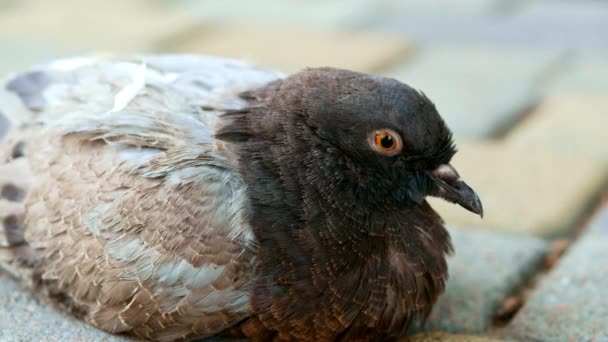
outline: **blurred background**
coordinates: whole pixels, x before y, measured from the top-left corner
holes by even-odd
[[[606,340],[608,261],[608,83],[608,1],[578,0],[213,0],[0,0],[0,74],[13,73],[49,59],[77,55],[126,55],[132,53],[186,53],[211,54],[237,58],[289,73],[311,66],[333,66],[394,77],[428,94],[454,132],[459,151],[452,163],[479,194],[486,210],[484,220],[443,201],[431,201],[449,225],[466,229],[451,229],[457,255],[450,259],[450,280],[447,291],[436,307],[428,325],[433,330],[484,334],[504,325],[519,340],[554,341],[568,335],[570,341]],[[87,334],[81,324],[67,330],[66,316],[50,314],[4,279],[0,283],[0,340],[102,340]],[[537,282],[575,240],[558,267],[531,293]],[[600,211],[599,219],[588,225],[588,217]],[[449,341],[488,341],[466,337]]]
[[[484,202],[486,216],[483,220],[445,203],[433,202],[449,223],[550,237],[572,233],[580,220],[596,206],[606,184],[608,152],[606,128],[608,123],[608,2],[587,0],[376,0],[263,0],[259,1],[163,0],[97,1],[75,0],[0,0],[0,74],[6,74],[52,58],[83,54],[114,54],[170,52],[211,54],[245,59],[266,67],[293,72],[308,66],[334,66],[395,77],[423,91],[431,98],[454,131],[460,151],[453,163],[478,191]]]

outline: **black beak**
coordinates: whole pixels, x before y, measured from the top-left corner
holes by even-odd
[[[438,167],[431,173],[430,177],[436,186],[429,195],[442,198],[450,202],[458,204],[464,208],[483,217],[483,206],[476,192],[463,181],[458,174],[458,173],[450,164],[443,164]]]

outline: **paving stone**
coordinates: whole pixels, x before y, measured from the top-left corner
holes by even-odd
[[[457,334],[453,334],[441,332],[435,332],[433,333],[424,333],[413,336],[402,340],[404,342],[489,342],[506,341],[506,340],[483,336],[471,335]]]
[[[169,11],[146,4],[141,0],[127,1],[113,0],[92,2],[73,0],[43,1],[23,1],[23,5],[4,11],[0,11],[0,39],[26,43],[32,45],[41,44],[58,48],[82,51],[145,52],[154,51],[156,41],[190,26],[191,22],[185,14],[177,11]]]
[[[548,71],[559,59],[559,53],[535,50],[508,49],[497,46],[476,47],[472,46],[460,47],[444,46],[431,48],[417,54],[412,62],[406,63],[387,70],[385,74],[395,77],[410,85],[423,91],[432,99],[449,125],[457,135],[471,137],[487,137],[509,125],[527,108],[538,100],[540,82]]]
[[[462,13],[451,11],[446,11],[429,14],[412,13],[408,11],[388,10],[384,8],[379,8],[372,12],[352,20],[351,26],[358,28],[394,32],[406,34],[416,41],[424,42],[425,45],[446,44],[485,44],[498,42],[502,45],[513,45],[512,41],[519,42],[521,34],[511,32],[505,18],[492,15],[478,15],[474,13]],[[493,39],[499,35],[503,39]]]
[[[608,341],[608,285],[608,237],[608,207],[604,207],[602,211],[591,224],[592,230],[586,232],[570,249],[562,258],[554,269],[545,277],[507,328],[507,334],[521,340],[564,341]]]
[[[393,18],[398,18],[403,15],[410,16],[443,17],[448,17],[458,15],[480,15],[487,14],[492,12],[501,5],[502,0],[462,0],[458,1],[448,0],[437,0],[433,1],[419,0],[410,0],[406,1],[394,0],[380,0],[375,2],[377,10]]]
[[[23,341],[100,341],[109,342],[132,341],[128,339],[107,334],[50,307],[41,305],[26,291],[22,289],[9,277],[0,271],[0,340],[4,342]]]
[[[608,148],[602,141],[606,139],[606,129],[608,125],[608,86],[604,94],[583,92],[572,92],[546,98],[539,107],[507,136],[507,144],[528,149],[551,150],[556,152],[584,156],[608,162]]]
[[[406,33],[414,39],[429,44],[445,43],[460,44],[486,44],[499,42],[505,46],[521,46],[543,48],[605,49],[608,45],[608,23],[605,19],[608,12],[608,3],[599,1],[524,1],[505,0],[490,8],[490,13],[483,13],[458,9],[459,1],[452,1],[453,5],[447,10],[421,14],[414,11],[389,11],[381,9],[358,18],[353,22],[354,26]],[[427,3],[436,3],[434,0]]]
[[[458,143],[459,150],[452,162],[461,175],[478,193],[483,203],[485,217],[481,219],[458,206],[433,198],[428,200],[447,222],[466,226],[489,227],[498,230],[552,237],[562,235],[573,226],[597,196],[608,179],[607,164],[579,156],[571,156],[524,148],[520,149],[498,143],[463,141]]]
[[[329,1],[317,0],[293,0],[289,1],[275,0],[242,1],[238,0],[217,1],[210,0],[164,0],[167,4],[183,9],[195,17],[203,20],[226,21],[238,21],[242,20],[266,23],[270,22],[289,26],[294,24],[318,26],[338,26],[354,17],[362,15],[374,6],[374,2],[367,0],[333,0]]]
[[[515,292],[534,272],[543,261],[547,250],[546,242],[539,238],[491,232],[490,231],[462,230],[453,227],[450,231],[455,249],[455,255],[449,259],[449,265],[450,277],[447,284],[446,291],[438,301],[431,314],[424,329],[432,331],[442,331],[462,333],[480,333],[486,331],[491,324],[493,316],[501,306],[504,299]]]
[[[573,56],[568,68],[561,69],[558,78],[546,86],[546,93],[553,94],[558,94],[572,92],[582,92],[606,95],[608,94],[608,50],[604,51],[599,51],[592,53],[578,53]]]
[[[603,49],[608,48],[608,22],[606,18],[608,14],[608,4],[604,1],[573,1],[538,0],[526,2],[526,6],[522,6],[521,11],[512,16],[510,25],[530,34],[528,36],[531,43],[550,44],[557,45],[561,44],[573,47],[591,49]]]
[[[608,234],[608,197],[607,197],[602,207],[591,222],[588,227],[587,234],[594,236],[597,235],[606,237]]]
[[[407,54],[409,43],[401,37],[395,37],[388,35],[378,35],[371,33],[330,30],[317,30],[313,28],[279,27],[263,25],[247,25],[242,23],[231,25],[215,25],[201,28],[175,44],[165,48],[178,52],[194,52],[246,59],[261,65],[291,72],[314,66],[332,66],[363,71],[372,71],[383,67]]]
[[[20,1],[18,0],[0,0],[0,11],[4,11],[11,10],[19,6],[20,5]]]

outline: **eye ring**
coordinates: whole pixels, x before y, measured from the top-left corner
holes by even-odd
[[[377,152],[383,155],[389,156],[393,156],[398,154],[402,151],[403,144],[401,136],[395,131],[391,129],[386,128],[382,129],[378,129],[371,132],[369,138],[369,142],[372,148]]]

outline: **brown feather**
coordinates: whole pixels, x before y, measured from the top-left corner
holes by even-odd
[[[187,97],[198,91],[201,96],[214,88],[217,93],[208,99],[209,104],[230,105],[230,77],[216,79],[214,87],[206,85],[207,79],[184,79],[174,83],[164,80],[172,61],[151,58],[151,67],[146,70],[146,82],[120,109],[130,114],[108,113],[118,92],[127,89],[134,73],[140,72],[139,65],[127,62],[97,61],[65,71],[59,70],[52,64],[42,71],[21,75],[9,81],[2,98],[20,97],[24,106],[10,102],[0,103],[0,108],[9,113],[11,122],[28,124],[15,124],[0,152],[0,187],[5,187],[0,205],[5,232],[0,234],[0,251],[2,267],[18,264],[27,255],[29,263],[13,272],[27,279],[41,297],[48,296],[103,330],[161,340],[209,336],[239,321],[249,314],[246,287],[251,278],[252,264],[251,234],[244,216],[244,187],[236,172],[234,158],[224,146],[215,146],[212,137],[217,113],[198,110]],[[277,76],[236,63],[221,60],[197,61],[201,73],[207,68],[216,73],[249,73],[252,85]]]
[[[71,60],[54,62],[8,80],[0,92],[0,114],[10,129],[0,132],[0,201],[0,264],[31,287],[43,300],[51,301],[103,330],[161,341],[184,340],[215,335],[249,338],[254,341],[383,340],[403,334],[414,320],[425,320],[448,278],[445,257],[452,245],[441,220],[423,198],[432,193],[428,174],[455,154],[450,133],[432,103],[422,93],[394,80],[330,68],[310,69],[285,79],[280,75],[228,60],[187,56],[149,57],[145,60]],[[389,156],[378,154],[368,143],[369,130],[379,128],[403,132],[404,153]]]

